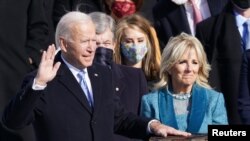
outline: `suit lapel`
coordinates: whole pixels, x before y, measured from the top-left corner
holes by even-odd
[[[71,72],[63,61],[62,61],[60,53],[58,53],[58,55],[56,57],[56,61],[60,61],[62,63],[59,70],[58,71],[57,75],[59,83],[60,83],[73,94],[73,95],[81,104],[90,114],[92,110],[90,106],[89,105],[88,101],[81,87]]]
[[[168,90],[164,89],[160,89],[159,92],[159,101],[158,99],[159,103],[158,102],[159,106],[159,115],[160,121],[164,124],[172,127],[176,129],[179,129],[178,126],[176,119],[175,113],[173,105],[173,98],[167,93],[169,93]]]
[[[94,107],[94,112],[97,113],[97,110],[101,108],[98,108],[100,105],[102,97],[101,92],[102,91],[101,87],[102,89],[101,84],[101,77],[99,76],[100,74],[98,70],[96,69],[94,65],[88,68],[88,73],[91,83],[93,94],[94,104],[93,109]]]
[[[218,46],[218,50],[220,50],[224,55],[228,55],[228,57],[236,58],[234,57],[237,56],[241,56],[242,52],[243,52],[241,42],[241,37],[238,28],[236,24],[236,21],[232,10],[227,9],[226,15],[224,15],[225,18],[224,19],[222,25],[221,35],[225,35],[223,36],[221,36],[220,43],[222,43],[223,46]],[[233,53],[234,53],[234,55],[230,54]],[[223,15],[221,15],[222,16],[223,18]],[[224,57],[223,55],[222,57]],[[233,33],[235,34],[232,34]]]
[[[123,72],[122,72],[120,67],[117,65],[113,64],[112,67],[115,80],[115,95],[116,93],[119,97],[121,95],[124,90],[126,85],[125,86],[124,80],[124,76]]]
[[[208,104],[206,93],[206,89],[199,86],[195,84],[194,83],[192,90],[192,98],[191,102],[192,102],[190,111],[188,119],[188,127],[186,131],[193,133],[198,133],[201,126],[204,120],[205,114],[208,106],[207,102]]]
[[[242,53],[240,52],[241,48],[240,49],[241,45],[241,36],[238,29],[236,25],[236,21],[234,16],[233,18],[232,14],[231,16],[229,16],[227,24],[228,24],[228,27],[225,27],[225,29],[232,29],[230,30],[224,30],[229,33],[223,35],[229,36],[228,37],[229,39],[230,33],[236,33],[232,35],[230,36],[233,36],[235,38],[235,42],[234,42],[237,47],[238,47],[240,48],[236,48],[237,51],[238,49],[238,53]],[[235,45],[234,48],[235,49]]]

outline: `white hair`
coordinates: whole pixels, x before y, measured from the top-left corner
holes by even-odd
[[[57,26],[55,36],[56,46],[59,47],[60,47],[60,38],[62,38],[62,37],[66,40],[71,40],[72,38],[72,29],[75,25],[80,23],[81,24],[85,25],[87,23],[92,22],[92,21],[91,17],[84,13],[77,11],[73,11],[65,14],[60,20]]]
[[[101,34],[105,32],[107,30],[105,29],[110,29],[113,34],[114,37],[115,27],[115,23],[114,19],[110,16],[102,12],[93,12],[88,15],[92,18],[93,23],[94,22],[96,29],[96,34]]]

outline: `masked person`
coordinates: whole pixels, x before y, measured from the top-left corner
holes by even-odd
[[[115,20],[118,20],[122,18],[123,17],[131,15],[137,12],[141,7],[143,3],[143,0],[104,0],[104,3],[106,7],[106,13],[110,14]]]
[[[107,66],[112,70],[112,74],[114,81],[115,86],[114,90],[116,95],[120,98],[121,102],[128,111],[133,113],[139,115],[141,97],[148,92],[147,89],[147,82],[144,74],[141,69],[131,67],[114,63],[113,58],[113,51],[115,44],[115,40],[114,31],[116,25],[112,17],[104,13],[100,12],[93,12],[89,14],[93,21],[95,25],[96,29],[96,42],[97,48],[95,54],[94,62],[98,63],[102,65]],[[116,134],[114,137],[114,141],[136,141],[136,139],[133,139]]]
[[[196,35],[203,45],[205,50],[207,54],[208,60],[212,67],[210,75],[209,81],[212,87],[224,94],[227,111],[228,116],[229,124],[241,124],[241,119],[240,114],[244,114],[244,110],[241,104],[245,101],[240,98],[240,104],[237,103],[237,99],[239,94],[239,87],[241,84],[239,83],[240,77],[240,71],[242,60],[242,56],[246,49],[248,49],[248,43],[244,41],[247,26],[245,26],[247,22],[250,18],[250,5],[249,0],[231,0],[226,6],[224,10],[218,15],[214,17],[209,18],[205,21],[198,24],[197,26]]]
[[[161,56],[160,51],[158,40],[156,36],[155,35],[154,29],[152,28],[147,20],[141,16],[137,14],[136,14],[125,17],[119,21],[119,22],[117,26],[115,35],[116,39],[116,42],[114,58],[116,63],[142,69],[145,75],[148,82],[148,86],[150,90],[153,88],[153,83],[159,79],[159,72]]]

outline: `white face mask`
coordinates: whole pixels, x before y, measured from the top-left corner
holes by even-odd
[[[146,54],[148,50],[146,43],[138,44],[139,45],[131,44],[127,44],[121,43],[121,52],[126,59],[133,63],[137,63],[141,61],[144,57]]]
[[[189,0],[172,0],[172,2],[176,3],[178,5],[186,4],[185,3]]]

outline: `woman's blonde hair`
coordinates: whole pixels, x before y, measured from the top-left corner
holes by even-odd
[[[176,63],[180,60],[184,53],[188,50],[193,49],[196,51],[198,60],[200,65],[198,76],[196,80],[197,84],[206,88],[211,88],[209,84],[208,83],[209,72],[211,69],[210,65],[208,64],[206,54],[204,50],[202,45],[198,39],[192,36],[185,33],[181,33],[181,34],[175,37],[170,38],[170,39],[163,51],[162,56],[162,58],[160,68],[160,82],[155,85],[155,89],[160,89],[158,88],[166,87],[170,83],[171,79],[169,73],[170,71]]]
[[[114,57],[114,61],[119,64],[123,64],[123,59],[121,55],[120,45],[122,40],[124,37],[124,30],[128,28],[136,30],[144,34],[145,34],[148,50],[147,54],[145,56],[142,61],[142,69],[144,72],[148,81],[150,81],[159,80],[160,62],[161,58],[161,54],[159,44],[157,37],[155,33],[155,29],[151,26],[148,20],[147,20],[143,17],[137,14],[133,14],[133,15],[128,16],[121,19],[118,24],[116,28],[115,36],[116,40],[115,52]]]

